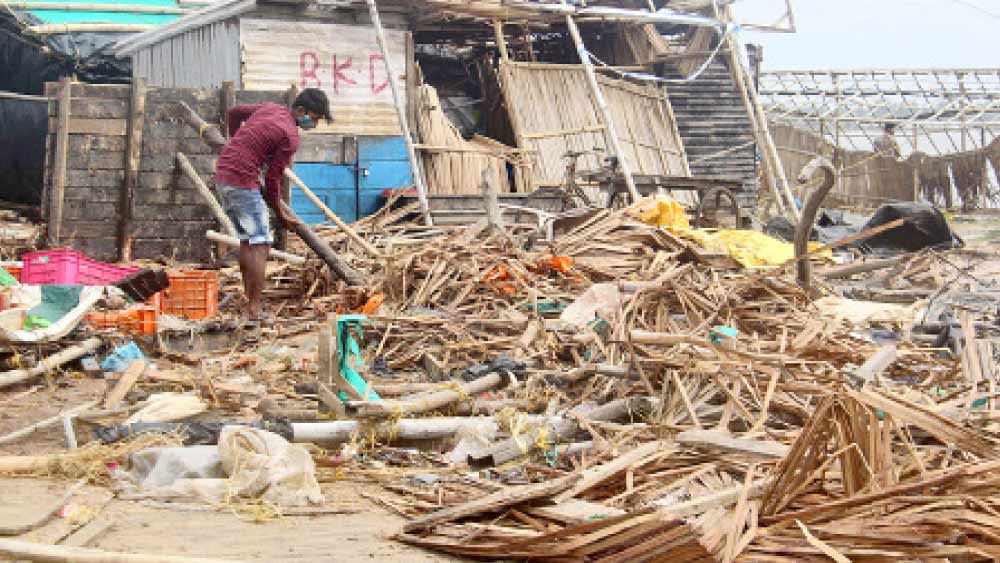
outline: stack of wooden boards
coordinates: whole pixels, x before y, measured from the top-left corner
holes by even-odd
[[[995,333],[972,329],[977,312],[959,313],[966,330],[956,355],[906,340],[912,322],[901,318],[859,323],[820,307],[794,283],[790,267],[748,272],[701,253],[667,232],[632,221],[625,212],[603,212],[542,250],[524,251],[507,232],[368,223],[358,230],[384,252],[386,261],[356,259],[354,265],[368,270],[387,300],[374,320],[371,354],[399,373],[419,372],[447,380],[469,365],[507,354],[527,364],[520,383],[488,401],[455,387],[447,404],[459,412],[493,413],[502,434],[483,440],[467,459],[477,476],[426,467],[436,480],[386,479],[384,504],[412,519],[398,539],[437,550],[476,557],[563,561],[887,561],[992,560],[999,556],[1000,451],[997,447]],[[895,283],[948,283],[932,265],[935,256],[924,253],[898,260]],[[458,384],[449,382],[410,388],[415,394],[395,399],[393,405],[411,405]],[[572,326],[560,312],[591,299],[596,306],[592,322]],[[366,415],[391,426],[401,410],[358,406]],[[592,413],[627,398],[627,416],[597,417]],[[898,340],[890,344],[872,338],[877,327]]]

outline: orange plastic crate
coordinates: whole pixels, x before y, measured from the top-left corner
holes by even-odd
[[[160,300],[160,313],[197,320],[218,316],[218,273],[214,271],[193,270],[169,274],[170,286],[162,292]]]
[[[21,277],[22,267],[11,265],[5,265],[0,267],[4,268],[7,272],[19,282],[21,281]]]
[[[86,315],[86,321],[92,326],[99,329],[114,328],[133,335],[151,335],[156,333],[158,312],[155,307],[143,306],[124,311],[98,312],[91,312]]]

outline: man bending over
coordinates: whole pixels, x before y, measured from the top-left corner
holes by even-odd
[[[236,106],[228,112],[228,122],[230,141],[224,148],[217,162],[215,182],[223,201],[223,207],[236,229],[240,241],[239,264],[248,303],[247,314],[249,321],[260,321],[262,312],[262,293],[265,281],[266,262],[273,239],[269,224],[267,208],[272,208],[279,223],[290,223],[295,220],[282,211],[280,189],[285,170],[299,146],[299,134],[297,128],[313,129],[320,118],[332,121],[328,99],[321,90],[310,88],[302,91],[295,100],[291,109],[275,103]],[[262,191],[260,183],[262,173],[264,178]]]

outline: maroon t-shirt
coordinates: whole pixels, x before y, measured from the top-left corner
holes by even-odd
[[[215,178],[216,183],[244,189],[259,189],[259,178],[262,170],[267,167],[264,185],[264,196],[274,202],[280,197],[280,187],[284,172],[299,145],[299,135],[295,120],[287,107],[272,103],[256,105],[243,105],[232,108],[228,114],[230,141],[224,148],[217,162]]]

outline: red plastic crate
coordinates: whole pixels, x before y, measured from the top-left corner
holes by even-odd
[[[80,252],[69,249],[59,249],[23,254],[22,259],[24,265],[21,274],[21,283],[29,285],[110,285],[133,273],[140,271],[140,267],[120,267],[89,259]]]
[[[129,334],[138,335],[151,335],[156,333],[158,312],[154,306],[142,306],[124,311],[98,312],[88,313],[85,318],[88,324],[98,329],[115,328]]]
[[[161,293],[160,302],[160,313],[197,320],[218,316],[218,273],[214,271],[193,270],[167,274],[171,285]]]

